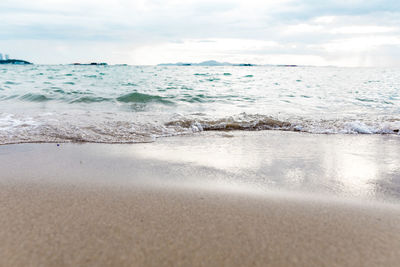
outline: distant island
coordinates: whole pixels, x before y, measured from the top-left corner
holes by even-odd
[[[32,63],[24,60],[14,59],[4,59],[6,60],[0,59],[0,64],[6,64],[21,65],[25,65],[34,64]]]
[[[90,63],[73,63],[70,65],[76,65],[91,66],[105,66],[109,64],[102,62],[99,63],[97,62],[92,62]]]
[[[8,54],[5,54],[3,59],[3,54],[0,53],[0,64],[5,64],[22,65],[26,65],[31,64],[33,63],[24,60],[14,59],[10,59]]]
[[[255,64],[245,63],[236,64],[225,62],[220,62],[213,60],[208,60],[210,61],[206,61],[198,63],[184,63],[180,62],[176,63],[166,63],[158,64],[158,66],[256,66]]]

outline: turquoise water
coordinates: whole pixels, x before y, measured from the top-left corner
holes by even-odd
[[[94,66],[44,65],[22,66],[5,65],[0,67],[0,143],[81,141],[121,143],[154,141],[158,137],[212,130],[281,130],[336,134],[399,134],[400,124],[400,69],[313,67],[254,67],[146,66]]]

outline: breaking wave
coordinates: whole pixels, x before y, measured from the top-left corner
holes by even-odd
[[[310,121],[297,119],[292,121],[280,120],[269,116],[256,114],[255,115],[243,113],[239,115],[216,119],[206,118],[191,115],[189,119],[179,115],[171,120],[164,122],[140,122],[128,119],[122,120],[109,114],[108,117],[93,119],[89,117],[78,116],[79,120],[74,117],[61,117],[54,119],[53,114],[47,114],[40,117],[20,117],[10,114],[0,114],[0,144],[46,142],[83,142],[106,143],[125,143],[154,142],[157,138],[187,134],[194,134],[204,131],[257,131],[268,130],[302,132],[314,134],[385,134],[400,135],[400,120],[391,120],[382,122],[368,123],[357,121],[342,121],[336,120],[326,121]]]

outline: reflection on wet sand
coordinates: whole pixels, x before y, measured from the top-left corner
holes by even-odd
[[[400,160],[397,154],[400,149],[400,138],[396,136],[362,135],[320,135],[272,131],[260,132],[232,132],[228,139],[224,133],[204,133],[197,135],[165,138],[149,144],[117,145],[93,144],[76,145],[72,144],[63,144],[59,147],[53,144],[31,144],[12,146],[2,146],[0,156],[0,169],[5,170],[1,182],[20,180],[39,181],[50,181],[54,183],[105,183],[113,185],[141,185],[248,193],[250,192],[264,194],[273,190],[346,197],[358,199],[400,201]]]
[[[234,138],[227,138],[219,137],[217,133],[212,136],[208,135],[203,138],[187,137],[183,145],[177,145],[181,141],[176,138],[165,139],[161,144],[147,149],[135,150],[131,152],[144,158],[160,159],[173,163],[184,163],[198,166],[211,167],[226,173],[227,184],[234,182],[260,189],[267,189],[276,188],[319,193],[323,194],[330,193],[337,195],[375,199],[400,199],[400,191],[393,185],[399,184],[400,178],[400,160],[396,155],[400,148],[400,138],[396,136],[382,136],[316,135],[280,132],[246,132],[244,133],[233,133]],[[216,181],[207,181],[208,184]]]

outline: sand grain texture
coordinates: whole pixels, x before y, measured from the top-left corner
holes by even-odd
[[[122,189],[101,187],[89,188],[70,186],[20,186],[2,186],[0,197],[0,266],[397,266],[400,258],[400,211],[394,206],[364,206],[279,196],[259,198],[199,192],[190,192],[136,188]]]

